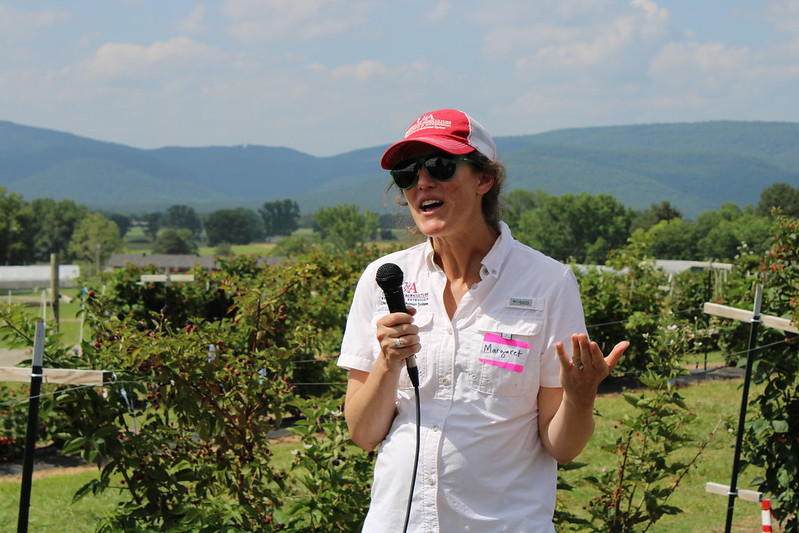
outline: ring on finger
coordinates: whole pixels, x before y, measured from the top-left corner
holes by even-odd
[[[580,370],[581,370],[584,368],[584,364],[580,361],[575,361],[573,360],[572,362],[575,367]]]
[[[401,338],[397,338],[397,339],[394,344],[394,348],[398,349],[402,349],[405,346]]]

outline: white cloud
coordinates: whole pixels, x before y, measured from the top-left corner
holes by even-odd
[[[353,66],[345,66],[334,69],[330,72],[334,78],[339,78],[363,81],[377,77],[387,76],[392,71],[381,62],[372,60],[364,60]]]
[[[576,10],[570,2],[560,3],[548,12],[541,13],[533,20],[522,19],[510,26],[497,26],[489,29],[486,35],[484,51],[484,56],[508,59],[513,58],[517,75],[522,78],[535,79],[558,78],[571,72],[594,68],[610,69],[615,71],[636,66],[637,58],[648,49],[660,42],[671,30],[671,18],[668,11],[660,7],[651,0],[633,0],[624,8],[608,3],[592,3],[590,17],[586,18],[586,12]],[[566,10],[562,4],[570,4],[570,9]]]
[[[30,41],[35,38],[38,31],[69,19],[71,14],[60,10],[47,9],[40,11],[24,11],[0,4],[0,42],[13,43]]]
[[[177,25],[178,32],[182,34],[195,35],[200,35],[205,34],[208,30],[206,19],[206,8],[204,4],[198,4],[192,8],[190,12],[184,17],[178,20]]]
[[[489,28],[506,28],[510,27],[558,25],[570,24],[575,25],[601,20],[609,13],[617,9],[618,0],[574,0],[551,2],[520,2],[516,0],[495,0],[491,2],[473,2],[465,13],[474,23]]]
[[[799,3],[795,0],[770,0],[767,5],[765,15],[766,20],[771,23],[778,32],[786,35],[791,36],[795,39],[799,36]]]
[[[428,9],[426,9],[422,15],[422,22],[429,24],[444,21],[449,17],[455,8],[450,0],[441,0],[436,2]]]
[[[173,75],[184,70],[194,70],[201,66],[210,62],[217,62],[225,57],[223,53],[211,46],[200,43],[188,37],[178,37],[167,41],[157,41],[148,46],[123,43],[107,43],[98,49],[94,58],[82,65],[82,69],[91,76],[97,78],[148,78],[158,74],[165,74]]]
[[[645,12],[648,19],[667,20],[670,18],[669,12],[665,9],[658,6],[656,2],[652,0],[631,0],[630,5]]]
[[[725,87],[738,83],[747,77],[746,74],[752,63],[752,53],[748,48],[728,47],[718,42],[704,44],[694,42],[668,44],[651,62],[649,74],[656,84],[660,87],[687,88],[715,91],[724,91]]]
[[[221,12],[231,21],[226,30],[231,37],[241,42],[249,44],[282,41],[307,41],[344,33],[365,23],[367,13],[372,9],[373,1],[339,0],[303,0],[299,1],[271,0],[225,0]]]

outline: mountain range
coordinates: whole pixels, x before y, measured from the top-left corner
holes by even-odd
[[[318,157],[288,148],[252,145],[142,149],[0,120],[0,185],[29,201],[35,198],[70,199],[94,209],[137,214],[162,210],[174,204],[189,205],[204,214],[222,208],[245,207],[256,209],[265,202],[289,198],[295,200],[305,214],[326,206],[350,203],[381,213],[395,212],[398,208],[392,193],[386,194],[389,175],[379,168],[378,159],[387,146],[373,146],[334,156]],[[771,122],[712,121],[708,122],[635,125],[566,129],[536,134],[496,138],[499,156],[508,170],[507,192],[516,189],[541,190],[554,195],[585,192],[610,194],[637,210],[666,200],[690,218],[728,202],[756,205],[762,190],[773,183],[786,183],[799,188],[799,123]]]

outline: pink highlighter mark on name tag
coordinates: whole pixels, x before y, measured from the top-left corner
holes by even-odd
[[[491,333],[486,333],[484,337],[481,352],[480,362],[491,365],[507,369],[519,373],[523,371],[524,367],[523,362],[526,354],[530,347],[528,343],[522,341],[511,339],[507,339],[499,335]]]

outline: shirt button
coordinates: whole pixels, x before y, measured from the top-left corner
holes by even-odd
[[[436,478],[430,477],[427,482],[429,486],[434,486],[436,482],[435,479]]]
[[[435,425],[431,427],[431,430],[435,432],[438,432],[439,430],[439,426]]]
[[[449,335],[452,335],[453,331],[451,327],[447,327],[446,329],[446,333]]]
[[[442,377],[440,380],[441,385],[446,386],[449,384],[449,381],[447,377]]]

